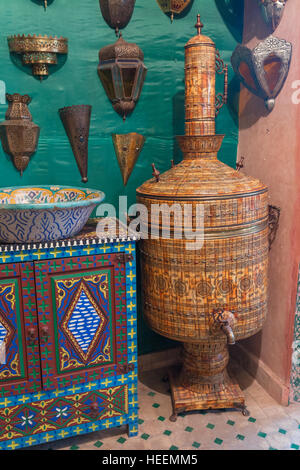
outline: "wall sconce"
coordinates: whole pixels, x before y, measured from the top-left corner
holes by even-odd
[[[100,50],[99,57],[98,74],[108,97],[112,103],[116,112],[122,116],[124,121],[127,115],[133,111],[140,96],[147,72],[147,69],[143,63],[144,55],[142,51],[136,44],[126,42],[120,34],[119,39],[113,44],[106,46]]]
[[[58,64],[57,55],[60,54],[68,54],[68,39],[61,37],[44,36],[40,35],[27,36],[23,35],[15,35],[7,38],[10,52],[21,55],[23,65],[27,65],[32,66],[32,71],[33,75],[40,78],[41,80],[49,75],[49,66]]]
[[[238,45],[232,56],[231,60],[234,71],[243,84],[249,91],[265,100],[266,108],[270,111],[274,108],[275,100],[282,88],[288,75],[292,53],[292,44],[282,39],[279,39],[273,36],[269,36],[268,38],[261,42],[252,50],[244,46]]]
[[[117,37],[120,30],[125,28],[129,22],[131,18],[133,13],[136,0],[99,0],[100,7],[103,17],[106,22],[111,28],[115,30]]]
[[[193,0],[157,0],[157,2],[162,11],[167,14],[171,16],[171,21],[172,23],[174,19],[174,15],[178,15],[182,13],[188,6]]]
[[[82,177],[82,182],[86,183],[88,180],[87,176],[88,162],[88,142],[90,125],[91,111],[92,107],[89,105],[75,105],[67,107],[59,109],[59,114],[70,142],[77,164],[79,170]]]
[[[120,135],[116,134],[112,134],[112,138],[118,162],[123,180],[124,186],[126,185],[135,165],[141,151],[142,151],[146,138],[140,134],[134,133]]]
[[[288,0],[258,0],[259,5],[264,19],[267,24],[271,27],[273,31],[276,29],[282,19],[285,7]]]
[[[21,174],[21,177],[28,164],[31,156],[36,151],[40,130],[39,126],[32,122],[32,117],[28,109],[28,105],[31,101],[31,98],[27,95],[16,94],[11,95],[6,93],[6,96],[9,106],[5,116],[5,121],[0,124],[0,139],[1,139],[4,152],[12,156],[14,164]]]

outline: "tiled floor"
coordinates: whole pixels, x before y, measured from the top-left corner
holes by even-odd
[[[292,404],[288,407],[283,407],[277,404],[262,388],[256,381],[234,363],[231,366],[246,397],[246,403],[251,416],[245,417],[238,411],[222,411],[194,412],[179,416],[175,423],[169,421],[169,417],[172,413],[170,396],[168,392],[169,385],[162,380],[165,375],[164,369],[140,373],[139,384],[139,401],[140,405],[139,418],[139,433],[138,437],[128,438],[124,427],[112,430],[97,432],[88,435],[66,439],[55,443],[35,447],[35,449],[58,449],[111,450],[137,450],[141,449],[150,450],[219,450],[273,450],[300,450],[300,404]]]

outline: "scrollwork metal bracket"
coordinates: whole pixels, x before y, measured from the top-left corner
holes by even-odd
[[[219,92],[216,96],[216,117],[219,113],[221,108],[227,103],[228,95],[228,65],[225,65],[223,60],[222,59],[218,50],[216,50],[216,71],[219,75],[224,74],[224,90],[223,94]]]

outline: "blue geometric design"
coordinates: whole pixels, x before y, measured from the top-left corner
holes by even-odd
[[[98,329],[102,319],[99,316],[97,312],[91,303],[83,289],[81,290],[80,296],[76,304],[72,314],[68,323],[68,328],[73,335],[82,351],[86,354],[93,339]]]
[[[3,343],[5,338],[7,334],[7,330],[6,329],[2,324],[0,321],[0,348],[2,344]]]

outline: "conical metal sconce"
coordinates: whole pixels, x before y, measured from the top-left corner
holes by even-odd
[[[273,31],[276,29],[282,19],[285,7],[288,0],[258,0],[259,5],[264,19],[267,24],[271,27]]]
[[[288,75],[292,53],[292,44],[282,39],[279,39],[273,36],[269,36],[268,38],[261,42],[252,50],[247,47],[239,45],[235,50],[232,56],[231,60],[234,71],[243,84],[249,91],[265,100],[266,107],[270,112],[274,107],[276,98],[279,94],[283,86]]]
[[[6,120],[0,124],[0,139],[1,139],[4,152],[12,156],[13,162],[15,166],[20,172],[22,177],[23,172],[27,167],[31,156],[36,151],[40,132],[40,127],[32,122],[32,117],[28,109],[28,105],[31,101],[30,95],[21,95],[16,93],[12,95],[6,94],[7,101],[9,102],[9,106],[5,116]]]
[[[99,0],[100,7],[103,18],[110,27],[115,30],[117,36],[120,30],[125,28],[129,22],[132,16],[134,9],[136,0]]]
[[[88,162],[88,142],[90,125],[91,111],[92,107],[89,105],[75,105],[67,107],[59,109],[59,113],[69,140],[82,178],[82,182],[86,183],[88,180],[87,176]]]
[[[118,162],[123,180],[124,186],[126,185],[144,145],[146,138],[140,134],[134,133],[120,135],[116,134],[112,134],[112,138]]]

